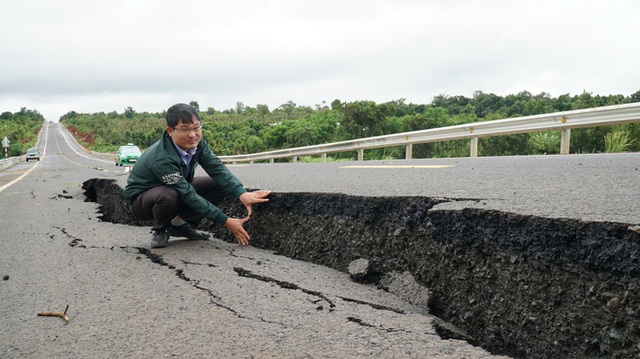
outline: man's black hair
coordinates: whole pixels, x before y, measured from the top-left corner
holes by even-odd
[[[201,121],[198,112],[191,106],[187,104],[183,103],[179,103],[172,106],[167,110],[166,116],[166,120],[167,126],[174,128],[176,127],[181,119],[183,123],[190,124],[194,122],[194,116],[197,121]]]

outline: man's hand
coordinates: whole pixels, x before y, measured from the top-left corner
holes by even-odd
[[[224,225],[226,227],[233,233],[237,240],[238,244],[242,245],[246,245],[249,243],[250,237],[243,227],[243,224],[250,220],[249,216],[240,219],[234,218],[228,218]]]
[[[236,238],[238,243],[241,245],[247,245],[250,239],[249,235],[243,227],[244,223],[248,222],[251,218],[252,212],[252,205],[270,201],[266,198],[270,195],[272,191],[264,190],[260,190],[255,192],[244,192],[239,198],[247,210],[248,213],[246,217],[241,219],[233,218],[228,218],[224,225],[231,231]]]
[[[247,210],[249,218],[252,214],[252,205],[269,201],[268,197],[272,192],[268,190],[260,190],[253,192],[246,192],[242,194],[239,198],[244,205]]]

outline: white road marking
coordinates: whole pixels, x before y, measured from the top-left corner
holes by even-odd
[[[437,169],[455,167],[452,165],[350,165],[346,166],[340,166],[340,168],[347,168],[351,169],[355,168],[374,169],[382,168],[387,169]]]
[[[10,182],[0,187],[0,192],[11,186],[21,180],[25,177],[34,169],[39,165],[40,161],[38,159],[37,163],[30,168],[17,178]],[[44,135],[45,139],[44,149],[41,156],[41,159],[45,157],[45,155],[47,144],[47,140],[49,128],[49,127],[45,122],[46,132]]]

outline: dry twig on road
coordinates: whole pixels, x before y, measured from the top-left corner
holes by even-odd
[[[69,307],[69,305],[67,305],[64,312],[60,313],[61,312],[38,312],[37,315],[40,316],[53,316],[60,317],[65,320],[66,323],[69,323],[70,321],[69,317],[66,314]]]

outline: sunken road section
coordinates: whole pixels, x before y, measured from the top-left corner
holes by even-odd
[[[420,197],[358,197],[341,194],[306,193],[273,193],[270,202],[254,207],[254,219],[246,225],[255,247],[272,250],[289,257],[347,271],[349,263],[357,259],[375,259],[385,273],[409,271],[417,281],[431,290],[430,313],[461,329],[472,337],[470,341],[496,354],[503,354],[518,358],[640,358],[640,236],[637,228],[629,224],[546,218],[475,209],[453,210],[433,210],[435,205],[446,200]],[[122,199],[122,190],[113,180],[91,179],[82,184],[88,200],[98,202],[104,221],[136,225],[149,225],[134,220]],[[226,241],[236,242],[225,228],[206,221],[199,227]],[[228,215],[241,217],[245,213],[238,201],[228,198],[220,206]]]

